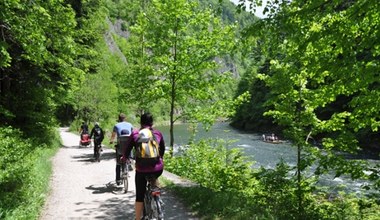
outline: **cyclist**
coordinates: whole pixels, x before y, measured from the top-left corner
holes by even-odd
[[[102,128],[100,127],[98,122],[97,121],[91,131],[90,136],[90,138],[91,140],[93,136],[94,138],[94,157],[96,157],[96,155],[98,148],[101,148],[101,144],[104,138],[104,133]]]
[[[135,179],[136,193],[135,210],[136,220],[140,220],[141,218],[143,208],[144,196],[146,189],[147,181],[145,176],[154,176],[156,179],[156,183],[152,184],[157,186],[157,178],[162,174],[164,166],[163,161],[163,156],[165,152],[165,145],[162,133],[158,130],[152,128],[153,124],[153,117],[150,113],[146,113],[141,116],[140,122],[141,128],[140,130],[144,128],[148,128],[152,129],[154,135],[156,140],[159,144],[160,159],[155,165],[151,166],[143,166],[136,161],[136,170]],[[126,155],[130,155],[133,148],[137,146],[137,142],[139,138],[139,130],[134,130],[131,137],[126,149],[123,153],[123,157],[120,159],[124,161],[128,159]]]
[[[83,136],[84,134],[88,134],[89,129],[88,128],[88,124],[87,126],[86,122],[82,122],[82,124],[80,128],[79,132],[81,139],[82,140],[83,140]]]
[[[118,137],[122,135],[129,135],[132,133],[133,127],[131,123],[127,122],[126,121],[126,117],[124,113],[120,113],[118,117],[118,121],[119,122],[114,125],[112,134],[110,140],[110,144],[113,144],[114,142],[115,137]],[[122,155],[121,148],[117,142],[115,146],[116,154],[116,184],[118,185],[122,184],[120,176],[121,170],[121,163],[120,159]]]

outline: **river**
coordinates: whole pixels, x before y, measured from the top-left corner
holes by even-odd
[[[199,127],[195,139],[210,138],[217,138],[235,141],[230,147],[241,148],[252,160],[256,161],[254,166],[258,167],[262,166],[268,168],[273,168],[281,158],[290,165],[295,165],[296,157],[296,148],[287,143],[272,144],[261,141],[261,134],[244,133],[233,128],[226,123],[217,123],[207,132],[202,129],[202,127]],[[176,145],[185,145],[188,143],[191,133],[188,129],[188,124],[177,124],[174,129],[174,141]],[[169,144],[169,127],[167,126],[156,127],[162,131],[167,145]]]
[[[234,143],[227,147],[236,148],[241,148],[247,157],[248,156],[254,163],[254,168],[261,167],[270,168],[274,168],[277,163],[282,159],[291,166],[295,166],[297,159],[297,151],[296,147],[292,146],[290,142],[286,142],[277,144],[266,143],[261,140],[261,134],[253,134],[240,131],[233,128],[227,123],[217,123],[207,132],[200,126],[198,127],[198,131],[195,137],[196,140],[204,138],[218,138],[226,140],[234,140]],[[319,184],[325,186],[329,186],[333,189],[338,189],[342,185],[346,185],[347,189],[344,191],[351,192],[359,192],[363,181],[358,180],[354,181],[347,177],[340,176],[342,177],[335,178],[331,175],[324,175],[319,179]],[[175,146],[181,145],[185,145],[188,143],[191,133],[188,128],[188,124],[177,124],[174,128],[174,140]],[[157,126],[156,128],[162,131],[167,145],[169,145],[169,126]],[[368,161],[372,163],[379,163],[379,161],[373,160]]]

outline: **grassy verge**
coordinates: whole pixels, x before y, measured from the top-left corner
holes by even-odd
[[[15,162],[9,162],[11,167],[16,167],[10,172],[19,178],[2,178],[1,184],[8,186],[12,184],[18,186],[11,190],[5,191],[3,189],[0,196],[3,201],[1,201],[0,214],[0,219],[13,220],[23,220],[38,219],[49,192],[49,182],[52,171],[51,157],[56,153],[60,143],[57,132],[50,142],[49,146],[43,145],[39,145],[30,140],[20,141],[16,138],[11,140],[16,140],[17,145],[22,147],[22,143],[26,143],[30,150],[24,149],[23,156],[18,156],[14,160]],[[22,163],[19,162],[21,158]],[[2,171],[6,172],[7,170]]]
[[[30,176],[34,177],[23,190],[26,195],[23,203],[18,206],[12,212],[7,219],[38,219],[39,215],[42,210],[44,203],[49,193],[49,182],[52,171],[52,164],[50,159],[56,152],[57,148],[52,149],[40,149],[35,152],[34,158],[35,162],[35,166],[31,170]]]

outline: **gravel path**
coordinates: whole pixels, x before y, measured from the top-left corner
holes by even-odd
[[[63,145],[53,158],[53,174],[51,178],[50,185],[51,191],[39,220],[80,219],[134,219],[134,204],[135,198],[134,171],[130,172],[129,185],[129,191],[124,193],[121,186],[115,185],[115,165],[114,150],[108,149],[104,149],[100,162],[93,161],[93,152],[92,147],[79,147],[79,136],[72,133],[67,132],[67,129],[60,129]],[[165,219],[183,219],[196,220],[198,219],[181,204],[170,192],[163,189],[163,193],[162,198],[165,204]],[[188,182],[180,179],[174,175],[164,171],[164,176],[177,184],[188,184]]]

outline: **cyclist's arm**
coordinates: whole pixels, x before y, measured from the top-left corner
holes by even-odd
[[[100,142],[101,141],[103,141],[104,137],[104,132],[102,128],[100,128],[101,132]]]
[[[94,129],[92,129],[90,135],[90,140],[92,138],[94,133]]]
[[[113,130],[110,140],[110,144],[113,144],[114,140],[116,136],[116,132],[114,131]]]
[[[127,146],[122,154],[122,156],[124,160],[128,159],[130,158],[128,158],[131,153],[132,150],[134,145],[133,138],[132,134],[128,139],[126,145],[127,143]]]
[[[159,149],[161,158],[163,158],[165,151],[165,144],[164,139],[162,134],[161,133],[161,137],[159,145]]]

